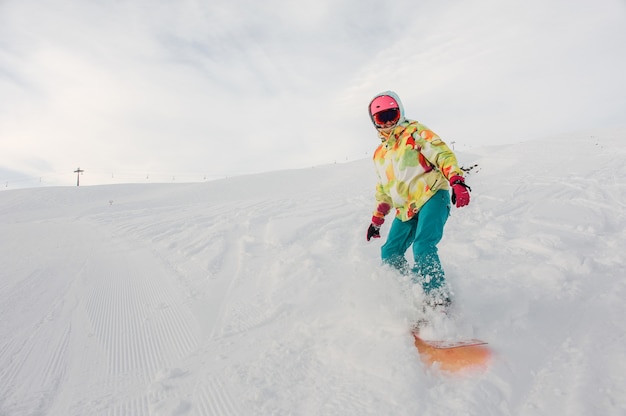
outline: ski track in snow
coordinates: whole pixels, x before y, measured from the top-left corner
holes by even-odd
[[[44,188],[0,193],[1,252],[0,309],[0,415],[493,415],[592,414],[615,415],[626,414],[625,295],[623,248],[626,244],[626,149],[623,144],[624,131],[562,137],[459,153],[461,163],[479,165],[467,178],[473,189],[471,206],[453,212],[439,250],[456,298],[457,332],[489,340],[496,354],[489,370],[452,377],[422,366],[408,332],[419,300],[402,278],[378,264],[380,242],[363,242],[373,203],[374,172],[369,161],[286,172],[278,172],[189,185],[126,185],[80,188]]]

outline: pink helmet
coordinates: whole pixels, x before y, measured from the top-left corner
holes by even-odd
[[[369,110],[370,110],[370,115],[373,115],[379,112],[400,107],[396,100],[392,97],[388,95],[382,95],[377,97],[371,102]]]

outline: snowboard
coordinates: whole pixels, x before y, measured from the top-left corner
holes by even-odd
[[[425,340],[420,337],[418,329],[412,332],[414,339],[415,345],[423,362],[429,366],[436,366],[444,371],[453,373],[468,369],[484,369],[489,363],[492,353],[486,342],[476,339],[471,339],[455,341],[435,340]]]

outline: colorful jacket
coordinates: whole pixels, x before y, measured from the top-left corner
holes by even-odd
[[[403,221],[407,221],[416,215],[420,208],[438,191],[444,189],[449,189],[449,179],[455,175],[463,176],[463,172],[459,166],[454,152],[433,132],[424,125],[416,121],[405,119],[403,109],[399,99],[393,92],[386,92],[378,95],[392,95],[400,105],[401,117],[399,122],[387,132],[379,131],[382,142],[375,152],[373,157],[379,181],[376,186],[376,208],[373,216],[383,219],[388,212],[390,206],[396,208],[396,217]]]

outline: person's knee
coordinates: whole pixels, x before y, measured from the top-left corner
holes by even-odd
[[[426,255],[430,253],[438,253],[437,245],[441,239],[432,238],[430,239],[424,239],[419,241],[415,241],[412,248],[413,249],[414,257],[417,257],[422,255]]]

